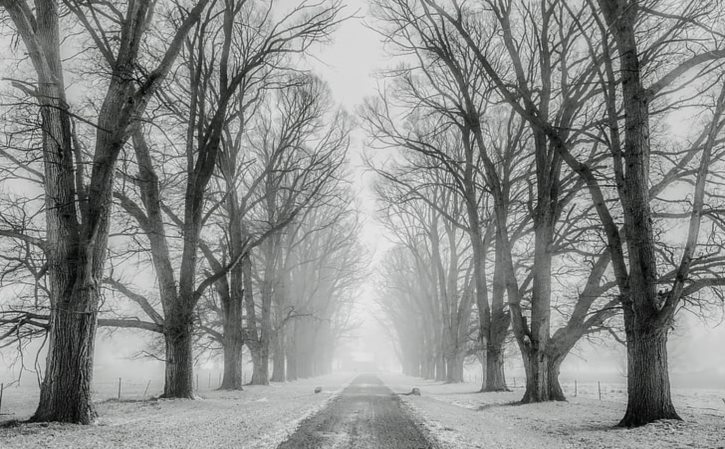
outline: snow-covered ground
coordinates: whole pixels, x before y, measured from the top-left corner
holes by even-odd
[[[404,402],[442,446],[453,449],[482,448],[488,449],[553,448],[621,449],[636,448],[699,448],[716,449],[725,447],[725,405],[721,399],[725,394],[723,390],[681,391],[673,391],[675,404],[684,421],[663,421],[635,429],[614,428],[625,409],[624,396],[618,397],[610,387],[604,400],[600,401],[592,394],[584,394],[565,402],[523,405],[510,405],[521,398],[523,391],[520,387],[509,393],[475,393],[481,385],[470,383],[448,385],[395,374],[381,374],[381,378],[394,391],[400,393],[410,391],[412,387],[420,387],[422,396],[403,396]]]
[[[249,386],[239,392],[215,391],[202,391],[200,400],[126,401],[108,400],[98,403],[100,418],[97,425],[87,426],[60,424],[34,424],[0,428],[0,449],[55,448],[236,448],[262,449],[274,448],[290,434],[301,420],[320,409],[356,375],[349,373],[341,373],[322,377],[266,386]],[[17,394],[5,396],[9,400],[3,404],[2,411],[14,410],[14,415],[0,415],[0,421],[11,419],[27,419],[33,412],[38,396],[28,395],[22,403]],[[313,390],[317,386],[324,388],[321,394],[315,394]]]
[[[599,402],[597,386],[578,385],[578,396],[566,402],[524,405],[510,405],[523,395],[520,387],[509,393],[477,393],[478,383],[448,384],[388,373],[378,374],[394,392],[403,393],[419,386],[423,396],[401,396],[417,422],[445,448],[451,449],[590,448],[648,448],[725,448],[725,390],[673,390],[676,407],[685,421],[665,421],[634,429],[614,428],[623,413],[625,404],[617,386],[603,384],[603,400]],[[106,399],[117,394],[117,385],[99,385],[97,394],[100,417],[98,425],[34,424],[0,428],[0,449],[51,448],[274,448],[295,430],[299,422],[322,408],[329,400],[356,376],[351,372],[263,387],[251,386],[241,392],[201,391],[199,400],[119,401]],[[31,387],[13,388],[6,390],[2,408],[1,421],[28,419],[36,404],[37,396]],[[141,397],[146,389],[146,384],[124,384],[123,398]],[[323,386],[322,394],[313,394],[316,386]]]

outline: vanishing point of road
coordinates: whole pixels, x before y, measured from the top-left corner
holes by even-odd
[[[400,399],[375,375],[365,374],[358,377],[323,409],[314,415],[302,421],[298,428],[278,449],[310,449],[314,448],[341,449],[432,449],[436,447],[427,440],[408,412],[401,407]]]

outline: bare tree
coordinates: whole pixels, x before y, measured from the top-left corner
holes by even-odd
[[[283,307],[277,309],[276,332],[279,339],[283,339],[284,347],[275,350],[282,351],[281,358],[286,361],[286,380],[291,380],[325,374],[331,371],[336,341],[352,328],[348,317],[355,300],[358,287],[365,274],[364,255],[357,240],[360,227],[355,211],[350,208],[352,198],[345,186],[337,186],[338,193],[323,203],[307,210],[297,224],[288,229],[285,260],[286,284],[283,291],[286,296]]]
[[[210,194],[208,187],[213,175],[224,155],[224,137],[228,135],[229,118],[245,112],[238,109],[257,94],[245,89],[278,62],[278,57],[283,54],[304,52],[312,42],[325,38],[338,22],[340,7],[336,2],[324,7],[302,4],[272,26],[265,21],[270,19],[244,0],[230,1],[211,9],[187,40],[184,55],[184,69],[176,72],[174,90],[164,91],[160,103],[173,116],[172,123],[184,143],[179,153],[186,162],[181,164],[185,180],[181,187],[182,193],[183,214],[177,214],[162,198],[157,170],[143,132],[139,128],[134,135],[134,148],[140,176],[135,177],[141,204],[121,191],[116,194],[124,210],[136,220],[148,239],[157,276],[163,313],[163,330],[166,346],[166,377],[164,397],[193,397],[193,362],[192,347],[195,309],[205,290],[224,278],[245,257],[252,237],[246,236],[236,242],[224,264],[214,261],[211,272],[200,280],[197,258],[203,242],[201,229],[237,186],[226,186],[229,190],[220,198]],[[165,216],[178,228],[183,239],[178,262],[178,285],[166,231]],[[251,32],[269,26],[269,34]],[[152,319],[161,319],[161,313],[150,314]],[[220,48],[221,52],[209,51],[209,47]],[[255,41],[244,40],[254,35]]]
[[[568,91],[590,104],[585,108],[571,108],[575,104],[570,97],[561,102],[560,109],[572,112],[575,126],[564,127],[552,121],[537,102],[540,95],[506,80],[506,75],[495,66],[477,40],[480,30],[478,21],[463,19],[461,6],[453,3],[451,12],[437,2],[426,0],[426,4],[447,21],[477,54],[482,69],[494,83],[501,97],[546,138],[560,157],[588,188],[588,194],[601,222],[624,314],[628,351],[628,409],[620,425],[637,426],[657,419],[678,417],[671,402],[666,352],[667,333],[679,305],[703,288],[722,285],[722,276],[697,272],[696,265],[708,266],[719,257],[715,252],[695,258],[696,248],[710,249],[711,245],[700,233],[704,218],[717,221],[717,214],[705,215],[704,207],[709,169],[719,158],[722,106],[721,79],[718,75],[722,63],[721,34],[713,31],[721,7],[718,2],[687,2],[671,12],[662,13],[665,2],[587,2],[575,8],[551,2],[542,3],[542,9],[559,22],[566,21],[573,32],[570,48],[587,48],[590,57],[580,74],[585,76]],[[676,108],[704,106],[697,100],[712,94],[716,99],[705,107],[711,108],[710,119],[692,138],[684,151],[671,153],[651,151],[651,122]],[[654,229],[653,200],[666,201],[669,186],[681,181],[691,183],[695,191],[685,213],[675,213],[673,217],[688,220],[688,234],[678,262],[670,250],[658,258],[660,243]],[[608,178],[613,180],[615,204],[608,200],[610,194],[595,163],[583,160],[582,155],[603,148],[612,168]],[[502,2],[494,8],[497,20],[506,20],[522,7],[512,2]],[[514,28],[504,22],[502,28],[508,53],[513,58],[521,52],[515,38],[506,38]],[[606,118],[601,127],[588,111],[605,110]],[[651,168],[655,160],[666,167],[653,180]],[[658,271],[658,260],[672,263],[672,271]],[[546,59],[551,53],[538,53],[544,69],[552,67]],[[699,44],[692,48],[686,43],[695,37]],[[660,127],[659,134],[666,139],[667,131]]]
[[[123,12],[106,4],[66,1],[65,6],[72,11],[91,39],[95,52],[101,55],[110,75],[103,101],[94,124],[96,132],[90,177],[85,177],[85,162],[80,156],[78,137],[72,128],[73,114],[68,105],[60,47],[65,35],[61,35],[61,6],[55,0],[37,1],[34,9],[22,1],[4,1],[0,4],[9,16],[24,45],[35,72],[35,79],[29,79],[29,93],[37,102],[42,116],[45,205],[50,308],[50,336],[46,370],[38,408],[32,419],[36,421],[62,421],[90,424],[96,416],[91,397],[93,354],[100,286],[105,259],[115,162],[129,135],[129,129],[143,112],[152,96],[172,68],[187,33],[198,20],[208,1],[198,1],[190,11],[182,11],[183,16],[169,44],[158,57],[159,64],[150,69],[142,68],[140,53],[147,31],[154,24],[154,3],[130,1]],[[97,20],[99,16],[109,20]]]
[[[247,329],[246,342],[252,353],[255,370],[252,379],[252,384],[268,384],[268,363],[271,347],[275,339],[274,316],[275,301],[284,301],[284,286],[278,283],[284,274],[283,263],[284,227],[291,223],[300,215],[334,192],[349,143],[349,126],[343,112],[330,112],[332,104],[326,86],[316,78],[307,78],[304,82],[276,92],[277,96],[270,101],[259,122],[258,131],[250,143],[256,156],[269,168],[264,173],[260,183],[263,200],[253,219],[275,230],[259,245],[259,261],[256,271],[259,282],[259,302],[255,303],[252,294],[252,265],[255,261],[250,259],[248,283],[244,287],[246,293]],[[272,104],[278,105],[279,110],[273,109]],[[259,316],[254,308],[259,305]]]
[[[423,342],[419,348],[402,348],[401,361],[406,362],[409,358],[422,357],[414,370],[423,376],[453,382],[463,382],[463,359],[468,354],[470,319],[475,301],[470,242],[462,225],[465,205],[462,198],[446,185],[445,171],[387,167],[386,171],[378,169],[387,182],[378,186],[377,193],[383,204],[382,214],[383,222],[395,237],[398,247],[382,274],[389,283],[388,289],[380,299],[381,304],[396,327],[401,345],[406,346],[412,341]],[[419,328],[400,320],[414,311],[422,316],[424,325]],[[399,294],[401,300],[392,300]]]

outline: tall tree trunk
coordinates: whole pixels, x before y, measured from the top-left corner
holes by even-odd
[[[435,361],[435,381],[446,381],[446,365],[444,355],[442,349],[436,354]]]
[[[563,396],[554,391],[550,382],[551,377],[549,370],[552,365],[548,351],[550,335],[551,266],[552,258],[550,249],[553,233],[553,224],[551,218],[552,210],[540,211],[541,216],[537,220],[535,235],[536,240],[535,244],[534,279],[533,286],[530,337],[530,342],[524,350],[529,354],[524,358],[525,370],[527,375],[526,388],[522,402],[526,403],[556,400],[566,400]],[[540,200],[540,207],[548,209],[547,205]]]
[[[504,298],[506,287],[504,259],[505,244],[501,233],[497,231],[496,236],[496,241],[492,297],[491,320],[488,343],[486,350],[485,382],[483,384],[483,391],[508,391],[505,378],[504,365],[504,345],[510,322],[510,314],[505,311]],[[505,222],[505,207],[500,209],[498,213],[504,215],[501,222]]]
[[[244,342],[243,316],[245,291],[243,262],[240,262],[230,270],[229,275],[221,279],[219,283],[222,290],[219,295],[222,303],[224,342],[224,372],[221,389],[230,390],[241,390],[243,382],[242,367],[242,353]],[[230,189],[226,202],[226,206],[229,216],[229,225],[228,229],[229,237],[230,255],[233,259],[245,251],[244,234],[244,228],[241,218],[244,213],[240,210],[238,194],[235,189]],[[236,180],[227,178],[227,185],[232,186]]]
[[[233,317],[228,313],[224,321],[224,346],[223,350],[224,362],[224,369],[222,383],[220,389],[225,390],[243,390],[242,361],[242,353],[244,344],[242,336],[242,324],[241,317]]]
[[[293,381],[299,379],[298,359],[298,355],[297,350],[293,345],[288,345],[287,352],[287,381]]]
[[[672,402],[668,369],[667,342],[667,329],[650,329],[639,326],[626,326],[628,361],[627,409],[619,425],[626,427],[640,426],[661,419],[681,419],[677,413]]]
[[[192,336],[193,328],[192,319],[187,319],[167,320],[165,331],[166,363],[165,364],[165,381],[163,397],[168,398],[194,398]]]
[[[274,332],[272,322],[272,315],[273,293],[277,260],[277,251],[279,239],[279,235],[274,234],[266,239],[263,245],[264,263],[264,271],[261,288],[261,323],[258,344],[258,363],[255,367],[253,378],[253,384],[260,385],[269,385],[269,359],[271,347],[274,339]],[[269,210],[274,210],[274,205],[269,205]],[[251,267],[249,275],[251,277]],[[249,284],[251,287],[251,278]]]
[[[421,374],[423,378],[428,379],[434,379],[434,359],[433,355],[428,352],[426,352],[423,357],[421,369]]]
[[[448,383],[460,383],[464,381],[463,376],[463,368],[464,356],[461,350],[457,349],[452,351],[447,358],[446,381]]]
[[[504,353],[502,345],[497,345],[495,346],[490,344],[487,349],[486,360],[486,378],[484,391],[490,392],[495,391],[509,391],[506,384],[504,366]]]
[[[551,305],[552,255],[551,247],[553,243],[555,225],[557,218],[556,214],[561,163],[561,159],[555,156],[550,158],[550,148],[545,133],[534,125],[533,129],[536,151],[537,203],[534,215],[534,256],[530,328],[526,330],[525,319],[523,325],[524,333],[517,336],[524,360],[527,375],[526,388],[522,402],[526,403],[565,399],[551,392],[549,370],[550,365],[549,352]]]
[[[630,270],[627,291],[622,291],[628,358],[628,401],[626,413],[619,425],[628,427],[642,425],[660,419],[679,419],[671,399],[666,346],[668,329],[672,317],[662,314],[671,313],[659,309],[657,260],[650,202],[650,152],[649,103],[652,99],[643,82],[642,75],[643,69],[638,46],[636,27],[640,11],[638,2],[631,3],[620,0],[606,2],[599,0],[600,6],[618,49],[620,68],[625,127],[624,171],[620,193],[624,214],[624,226]]]
[[[491,313],[489,302],[488,288],[486,284],[487,275],[486,271],[485,246],[480,233],[477,211],[470,211],[474,209],[473,204],[468,204],[469,219],[473,219],[472,226],[475,226],[475,231],[471,232],[472,252],[475,282],[475,295],[478,314],[478,344],[482,352],[487,354],[487,349],[491,343],[490,339],[491,325]],[[487,375],[488,369],[488,358],[482,364],[482,369]],[[485,374],[482,380],[482,391],[487,386],[488,378]]]
[[[286,364],[285,355],[284,334],[283,329],[279,329],[274,337],[273,364],[273,372],[271,381],[276,382],[285,382],[286,378]]]
[[[260,345],[255,349],[249,348],[252,355],[253,367],[253,372],[250,384],[253,385],[269,385],[269,356],[268,347]]]
[[[257,319],[254,298],[252,264],[252,250],[251,249],[245,253],[240,262],[242,272],[243,292],[244,304],[246,312],[246,319],[247,327],[245,331],[247,346],[251,354],[253,366],[253,373],[249,384],[256,385],[268,385],[268,347],[263,345],[264,331],[257,329]],[[262,315],[264,316],[268,312],[264,309]],[[262,328],[264,321],[262,320]]]
[[[95,196],[91,203],[87,201],[82,171],[77,185],[74,175],[80,160],[74,160],[73,136],[66,97],[60,50],[59,14],[57,1],[36,2],[36,18],[26,17],[29,21],[36,20],[35,29],[30,29],[18,19],[26,14],[20,2],[2,2],[22,37],[37,72],[38,92],[36,96],[40,104],[44,171],[45,209],[49,283],[50,291],[49,349],[46,358],[46,369],[37,409],[31,421],[56,421],[90,424],[97,416],[92,400],[93,357],[99,298],[98,287],[103,271],[107,241],[110,192],[102,191],[109,181],[97,174],[105,169],[113,170],[115,155],[106,153],[113,142],[109,142],[109,132],[98,131],[96,141],[96,153],[109,158],[103,162],[109,166],[94,170],[96,184],[92,186]],[[119,84],[112,82],[102,111],[107,113],[111,89]],[[100,114],[99,124],[103,123],[104,114]],[[115,100],[124,101],[125,96]]]
[[[88,424],[94,421],[97,415],[92,400],[93,351],[96,326],[96,315],[93,308],[80,307],[76,309],[68,309],[64,307],[56,307],[51,312],[50,336],[45,375],[41,389],[39,405],[30,421],[56,421]],[[79,302],[69,302],[68,307],[78,307]],[[90,298],[83,302],[87,304],[96,304]],[[94,295],[95,291],[84,291],[85,295]]]

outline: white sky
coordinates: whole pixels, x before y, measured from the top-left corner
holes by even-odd
[[[379,36],[372,30],[365,26],[365,18],[368,14],[368,4],[366,0],[347,0],[346,14],[353,14],[357,16],[342,23],[334,35],[334,42],[319,48],[315,55],[318,60],[314,65],[314,70],[327,80],[338,101],[349,111],[353,113],[355,107],[361,103],[365,96],[375,94],[374,72],[385,65],[385,58]]]

